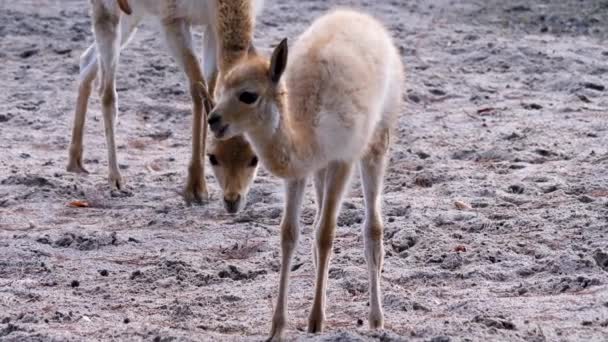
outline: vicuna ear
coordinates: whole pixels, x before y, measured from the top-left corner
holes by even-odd
[[[271,60],[270,69],[270,77],[273,83],[278,83],[287,65],[288,51],[287,39],[285,38],[275,49],[272,56]]]

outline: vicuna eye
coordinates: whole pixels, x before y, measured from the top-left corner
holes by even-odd
[[[239,96],[239,101],[240,101],[246,104],[252,104],[256,102],[259,96],[255,93],[244,91],[246,92],[242,92]]]
[[[208,156],[209,160],[211,164],[211,165],[216,166],[220,165],[219,164],[219,163],[215,155],[211,154],[209,155]]]
[[[249,166],[251,167],[255,167],[257,166],[259,161],[257,156],[254,156],[251,161]]]

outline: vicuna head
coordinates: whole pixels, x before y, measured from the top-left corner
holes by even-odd
[[[208,159],[212,167],[213,172],[223,192],[223,200],[226,211],[231,214],[235,214],[245,207],[247,201],[247,197],[251,184],[256,176],[258,168],[258,159],[250,145],[241,134],[225,141],[219,141],[215,139],[210,139],[207,153]]]
[[[280,85],[280,80],[287,63],[287,40],[283,40],[275,50],[270,62],[265,58],[256,54],[250,54],[227,73],[221,85],[216,93],[217,97],[217,103],[210,115],[208,122],[212,131],[217,139],[225,140],[250,131],[277,126],[279,119],[279,107],[281,102],[280,98],[283,92]]]

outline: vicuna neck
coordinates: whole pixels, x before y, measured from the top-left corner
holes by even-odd
[[[315,142],[311,140],[310,127],[296,121],[291,114],[289,106],[288,95],[281,91],[275,98],[270,110],[276,111],[275,115],[276,121],[268,123],[262,127],[247,134],[248,138],[267,169],[276,176],[283,178],[300,178],[307,175],[309,166],[313,163],[314,151]]]

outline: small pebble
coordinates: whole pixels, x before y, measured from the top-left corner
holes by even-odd
[[[516,194],[523,194],[525,190],[525,189],[523,186],[519,185],[511,185],[509,188],[509,192]]]

